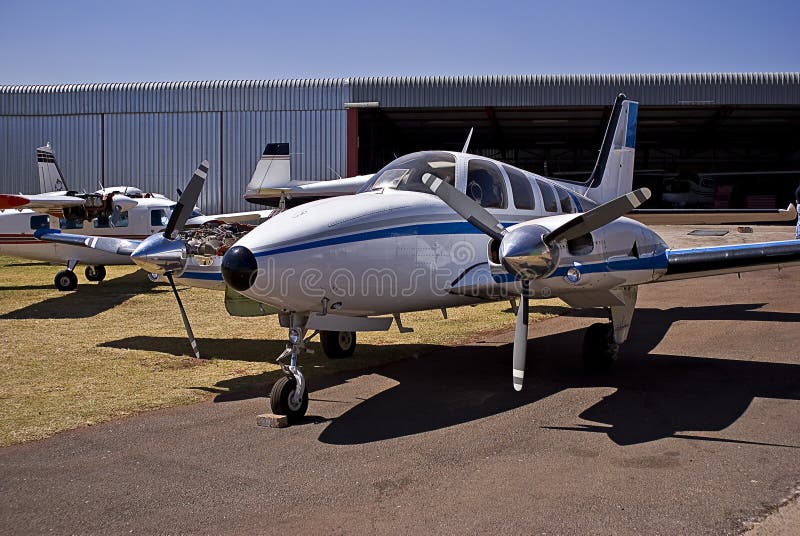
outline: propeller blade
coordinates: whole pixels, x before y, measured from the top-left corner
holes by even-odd
[[[651,197],[651,191],[647,188],[641,188],[612,200],[586,212],[578,215],[543,237],[543,241],[549,245],[557,241],[570,240],[582,236],[603,226],[627,214],[641,205]]]
[[[448,183],[431,174],[426,173],[422,178],[422,182],[438,197],[457,213],[481,231],[492,238],[500,240],[506,232],[501,223],[491,214],[472,199],[459,191]]]
[[[516,391],[521,391],[523,384],[527,350],[529,311],[529,282],[523,279],[522,284],[522,292],[520,296],[520,302],[517,309],[516,323],[513,350],[513,386]]]
[[[474,127],[472,127],[469,132],[461,152],[465,154],[468,150],[471,140],[472,134],[473,136]]]
[[[179,307],[185,328],[191,345],[195,355],[198,359],[201,357],[197,343],[189,322],[188,318],[173,279],[172,273],[168,272],[165,275],[169,282]]]
[[[198,200],[208,173],[208,161],[205,159],[195,171],[188,185],[181,195],[173,210],[167,225],[164,231],[164,236],[174,240],[174,235],[183,230],[185,223],[190,216]]]

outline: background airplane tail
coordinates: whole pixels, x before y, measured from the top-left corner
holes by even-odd
[[[291,163],[288,143],[268,143],[265,148],[259,160],[249,183],[247,184],[245,198],[279,191],[288,188],[291,175]]]
[[[584,185],[586,189],[585,195],[597,203],[604,203],[632,191],[638,109],[638,103],[627,98],[624,94],[620,94],[615,101],[610,119],[606,130],[598,159],[591,175]]]
[[[37,148],[36,153],[40,187],[40,192],[43,193],[64,191],[68,190],[63,174],[58,165],[50,143],[44,146]]]

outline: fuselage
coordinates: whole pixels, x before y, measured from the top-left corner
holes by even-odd
[[[0,254],[55,263],[64,263],[73,260],[83,264],[100,265],[110,265],[133,264],[128,256],[117,255],[94,249],[65,244],[50,243],[37,240],[33,235],[36,230],[44,228],[58,229],[63,233],[70,233],[91,236],[105,236],[117,238],[142,239],[164,228],[175,203],[164,196],[138,198],[135,207],[123,213],[116,223],[95,219],[78,221],[65,219],[54,215],[28,210],[0,210]]]
[[[488,252],[489,238],[435,196],[414,185],[413,172],[405,173],[403,168],[433,171],[481,203],[507,227],[537,224],[554,227],[570,218],[570,214],[588,210],[596,205],[575,189],[483,157],[458,153],[426,152],[402,158],[394,169],[380,171],[362,193],[352,196],[320,200],[288,210],[255,228],[235,244],[251,251],[258,268],[249,288],[239,291],[246,296],[289,312],[333,312],[337,314],[363,316],[458,306],[519,293],[519,282],[509,274],[490,267]],[[666,265],[666,246],[655,233],[635,221],[622,218],[588,236],[588,242],[563,245],[557,269],[547,277],[533,282],[532,289],[536,297],[556,296],[580,290],[610,288],[652,281]],[[581,273],[578,281],[568,281],[566,270],[577,265]]]

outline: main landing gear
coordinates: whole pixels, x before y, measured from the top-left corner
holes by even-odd
[[[96,282],[100,282],[104,280],[106,276],[106,268],[102,265],[90,265],[85,268],[85,276],[88,281]]]
[[[298,357],[304,353],[313,353],[305,344],[318,332],[312,333],[309,337],[305,337],[306,330],[307,316],[295,313],[281,315],[281,325],[288,328],[288,343],[283,353],[278,357],[277,362],[281,365],[284,376],[277,381],[272,388],[270,395],[270,404],[272,412],[279,415],[286,415],[290,422],[297,422],[305,416],[309,401],[306,379],[298,367]],[[335,359],[349,357],[354,353],[356,345],[356,333],[347,331],[319,331],[320,337],[324,353],[331,359]]]
[[[74,270],[78,261],[70,260],[67,265],[67,269],[59,271],[54,278],[54,285],[60,291],[71,291],[77,289],[78,280]],[[100,282],[104,280],[106,276],[106,268],[102,265],[90,265],[85,268],[85,276],[88,281],[96,282]]]
[[[585,368],[592,373],[603,373],[608,371],[612,368],[618,357],[619,346],[624,343],[627,339],[637,298],[637,287],[627,287],[614,294],[620,300],[621,304],[608,307],[611,323],[595,323],[586,330],[583,343],[583,360]]]
[[[57,272],[54,279],[54,286],[60,291],[71,291],[75,289],[78,282],[77,277],[74,273],[74,269],[78,261],[70,260],[67,265],[67,269]]]

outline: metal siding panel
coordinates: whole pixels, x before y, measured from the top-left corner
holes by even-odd
[[[0,158],[2,162],[0,169],[0,192],[9,192],[38,193],[39,187],[35,148],[50,141],[68,184],[71,189],[92,191],[96,189],[100,176],[99,156],[100,144],[100,127],[99,116],[84,116],[0,116]]]

